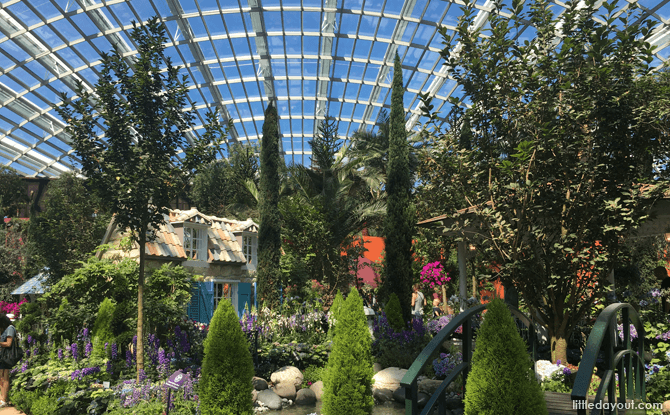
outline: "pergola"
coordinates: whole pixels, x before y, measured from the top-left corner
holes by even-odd
[[[144,22],[156,15],[166,24],[169,39],[165,50],[190,82],[189,100],[197,112],[196,125],[189,134],[201,135],[207,109],[219,108],[223,120],[234,122],[228,142],[258,143],[262,129],[264,110],[273,101],[279,110],[282,153],[287,162],[310,164],[311,150],[308,143],[326,115],[334,116],[339,124],[339,135],[345,140],[358,129],[375,129],[380,111],[389,108],[393,57],[398,53],[402,59],[408,130],[417,131],[420,121],[420,93],[427,93],[443,116],[450,110],[449,97],[460,98],[460,90],[448,74],[439,53],[444,46],[438,28],[445,27],[451,34],[461,13],[462,0],[240,0],[232,1],[210,0],[5,0],[0,7],[0,165],[10,166],[26,176],[56,177],[65,172],[78,170],[79,163],[71,148],[64,122],[54,111],[62,91],[73,97],[77,81],[92,89],[99,77],[100,54],[117,47],[131,63],[137,49],[129,37],[133,21]],[[653,37],[657,65],[668,59],[670,0],[630,0],[622,4],[617,12],[624,12],[635,2],[643,8],[643,18],[653,18],[660,23]],[[484,28],[493,4],[490,0],[476,0],[477,26]],[[520,40],[533,38],[534,28],[524,21],[518,35]],[[565,11],[565,3],[555,0],[553,10],[557,16]],[[219,157],[227,157],[225,145],[219,151]]]

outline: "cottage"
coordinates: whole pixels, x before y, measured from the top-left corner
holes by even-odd
[[[194,208],[187,210],[170,210],[169,216],[165,216],[165,223],[155,230],[156,237],[153,241],[145,243],[146,268],[157,268],[167,262],[181,265],[200,277],[198,282],[194,282],[192,299],[188,309],[189,317],[199,322],[208,323],[219,302],[227,297],[232,303],[240,316],[246,308],[253,304],[255,296],[255,272],[257,264],[257,243],[258,225],[250,219],[240,221],[205,215]],[[102,258],[139,258],[139,247],[135,242],[129,250],[120,249],[126,232],[119,229],[111,223],[102,242],[114,246],[102,254]]]

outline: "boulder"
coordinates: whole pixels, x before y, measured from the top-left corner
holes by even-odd
[[[313,405],[317,402],[316,394],[310,389],[302,389],[297,392],[295,400],[295,405]]]
[[[372,385],[373,389],[389,389],[394,391],[400,387],[400,382],[407,371],[406,369],[402,369],[395,367],[390,367],[376,373],[373,377]]]
[[[662,411],[663,414],[670,414],[670,400],[663,402]]]
[[[375,362],[373,365],[373,370],[375,374],[379,372],[383,369],[380,363]]]
[[[417,383],[419,392],[424,393],[430,396],[434,395],[433,394],[441,384],[442,380],[429,379],[425,378],[426,379],[420,379]],[[447,387],[446,391],[449,392],[455,391],[459,388],[454,381]]]
[[[276,394],[280,397],[289,400],[295,400],[296,396],[296,390],[295,386],[291,383],[278,383],[273,389]]]
[[[284,366],[271,374],[270,380],[275,385],[291,383],[297,391],[301,387],[303,380],[303,375],[299,369],[293,366]]]
[[[257,398],[257,402],[261,403],[263,406],[267,407],[272,410],[278,410],[282,409],[282,399],[276,393],[269,389],[267,389],[258,392]]]
[[[553,373],[560,370],[562,371],[565,366],[555,364],[550,361],[546,360],[538,360],[536,363],[536,376],[539,382],[551,378]]]
[[[258,393],[258,391],[254,389],[253,391],[252,389],[252,401],[255,402],[257,401]]]
[[[264,390],[268,388],[268,382],[263,379],[259,377],[253,377],[252,380],[252,384],[255,390],[259,391]]]
[[[394,400],[399,403],[404,404],[405,402],[405,389],[404,387],[400,387],[394,390],[392,395]]]
[[[383,389],[373,389],[373,396],[376,401],[380,403],[383,403],[388,402],[393,400],[393,391],[389,389],[385,389],[381,388]]]
[[[427,403],[430,398],[429,395],[419,392],[417,398],[417,403],[420,408],[423,408]]]
[[[313,391],[315,394],[316,399],[320,401],[322,397],[323,393],[323,382],[321,381],[317,381],[311,385],[309,389]]]

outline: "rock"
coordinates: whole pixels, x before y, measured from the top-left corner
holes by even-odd
[[[292,383],[296,390],[300,389],[303,381],[303,375],[299,369],[293,366],[285,366],[272,373],[270,379],[272,383],[276,385],[284,383]]]
[[[295,400],[295,405],[314,405],[317,400],[315,392],[310,389],[300,389],[297,393]]]
[[[258,402],[262,403],[262,405],[267,407],[273,410],[280,410],[282,407],[282,399],[273,391],[269,389],[258,391],[257,400]]]
[[[291,383],[278,383],[273,389],[276,394],[280,397],[289,400],[294,400],[296,397],[296,390],[295,386]]]
[[[445,402],[445,404],[446,408],[451,410],[455,409],[460,408],[463,406],[463,401],[459,398],[447,398]]]
[[[323,393],[323,382],[321,381],[317,381],[311,385],[309,389],[313,391],[315,394],[316,399],[320,401],[322,397]]]
[[[425,406],[430,398],[430,396],[424,393],[420,393],[422,392],[418,393],[417,402],[418,406],[421,408]]]
[[[375,374],[379,372],[383,369],[381,365],[381,364],[375,362],[373,365],[373,369]]]
[[[399,403],[404,404],[405,402],[405,389],[404,387],[400,387],[394,390],[392,395],[394,400]]]
[[[255,402],[257,401],[258,391],[254,389],[253,391],[252,389],[252,401]]]
[[[406,369],[402,369],[395,367],[390,367],[380,371],[373,376],[373,380],[372,384],[373,388],[380,389],[389,389],[394,391],[400,387],[400,382],[407,371]]]
[[[452,415],[463,415],[464,413],[464,408],[456,408],[452,410],[451,409]]]
[[[418,382],[417,381],[418,391],[426,394],[430,396],[434,393],[441,384],[443,380],[425,379]]]
[[[562,370],[566,367],[562,365],[557,365],[547,360],[538,360],[536,363],[536,376],[539,381],[542,381],[550,378],[553,373],[557,371]]]
[[[255,390],[259,391],[264,390],[268,388],[268,382],[263,379],[259,377],[253,377],[252,380],[252,384]]]
[[[381,403],[388,402],[393,400],[393,391],[389,389],[373,389],[373,396],[376,401]]]
[[[662,410],[663,414],[670,414],[670,400],[663,402]]]

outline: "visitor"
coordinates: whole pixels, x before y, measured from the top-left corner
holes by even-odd
[[[414,315],[419,319],[423,313],[423,306],[425,306],[427,302],[423,294],[419,289],[419,284],[414,284],[414,291],[412,295],[412,300],[411,305]]]
[[[439,317],[442,315],[442,311],[440,308],[440,295],[437,293],[433,293],[433,309],[434,317]]]
[[[670,302],[668,298],[668,294],[670,293],[670,278],[668,275],[667,269],[663,266],[659,266],[654,269],[654,273],[656,277],[661,284],[660,288],[663,294],[662,299],[662,312],[670,314]]]
[[[4,314],[0,314],[0,330],[2,330],[2,335],[0,335],[0,348],[8,348],[12,345],[12,341],[16,338],[16,330],[8,317]],[[0,408],[8,406],[8,397],[10,385],[9,375],[10,373],[11,367],[7,367],[4,363],[0,362]]]

